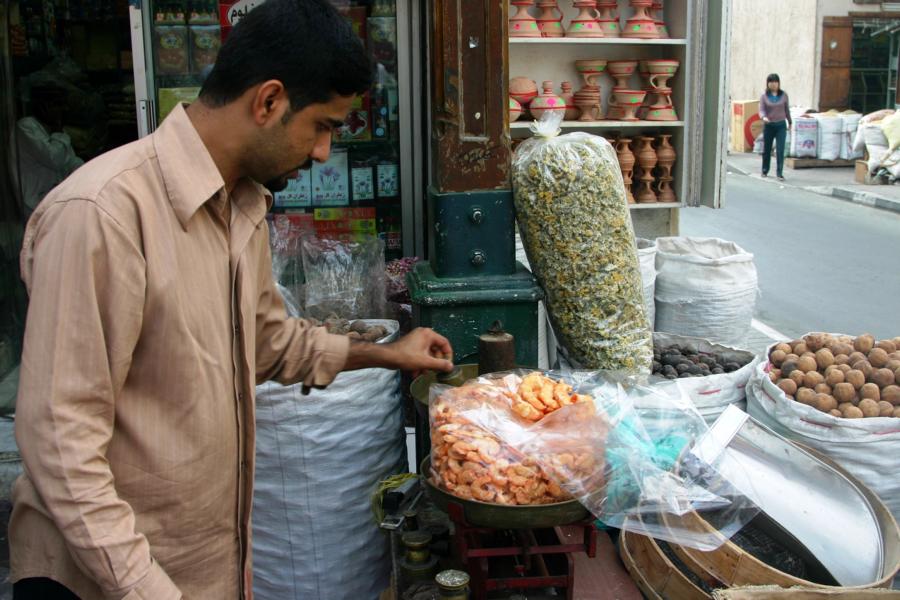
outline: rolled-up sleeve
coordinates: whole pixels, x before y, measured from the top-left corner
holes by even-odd
[[[260,294],[257,306],[256,357],[257,383],[273,380],[286,385],[300,382],[310,387],[326,387],[343,370],[348,356],[350,341],[346,336],[332,335],[324,327],[313,327],[308,321],[288,317],[281,297],[276,288],[271,275],[271,256],[267,245],[264,263],[260,268],[263,280],[260,284]]]
[[[106,457],[116,416],[116,400],[124,385],[141,328],[145,286],[145,264],[136,245],[112,217],[90,200],[59,201],[37,215],[27,234],[21,258],[30,300],[23,351],[16,419],[16,438],[27,474],[80,569],[100,587],[106,599],[181,599],[180,591],[152,557],[146,537],[135,530],[135,516],[131,506],[117,495],[113,475]]]

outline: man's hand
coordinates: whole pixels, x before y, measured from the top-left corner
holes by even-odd
[[[396,342],[389,344],[352,343],[344,370],[352,370],[375,367],[380,368],[397,369],[410,372],[415,376],[425,370],[448,372],[453,369],[452,356],[452,347],[447,339],[428,328],[418,328]]]

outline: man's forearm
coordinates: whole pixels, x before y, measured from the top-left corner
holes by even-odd
[[[349,371],[367,368],[375,368],[398,369],[402,367],[398,363],[397,357],[390,344],[378,344],[366,342],[352,341],[351,343],[344,370]]]

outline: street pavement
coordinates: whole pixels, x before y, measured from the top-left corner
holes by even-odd
[[[717,237],[733,241],[754,254],[761,293],[757,303],[756,319],[792,338],[811,330],[851,334],[869,332],[878,337],[894,337],[900,334],[900,214],[849,202],[731,170],[727,176],[723,192],[723,208],[715,210],[696,208],[681,210],[680,233],[686,236]]]

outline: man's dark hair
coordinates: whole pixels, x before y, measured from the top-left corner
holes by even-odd
[[[334,95],[347,96],[364,93],[372,84],[373,73],[372,64],[359,37],[355,34],[349,21],[326,0],[268,0],[252,10],[235,26],[222,46],[214,66],[201,89],[200,98],[205,104],[218,107],[234,101],[252,87],[268,80],[279,80],[284,84],[293,110],[297,111],[311,104],[328,102]]]

